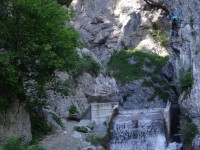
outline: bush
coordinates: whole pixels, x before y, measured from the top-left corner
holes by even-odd
[[[61,120],[58,116],[51,112],[50,113],[50,114],[54,121],[63,128],[64,128],[64,126]]]
[[[72,114],[74,114],[78,112],[77,109],[77,107],[75,105],[71,105],[69,109],[69,113]]]
[[[103,138],[98,137],[93,135],[89,135],[86,137],[86,141],[91,143],[91,144],[95,146],[102,145],[103,143]]]
[[[183,91],[186,91],[192,88],[193,82],[193,78],[192,71],[191,67],[189,68],[185,71],[184,72],[182,68],[180,72],[179,82],[181,87]]]
[[[117,79],[122,83],[128,83],[134,80],[140,79],[147,76],[151,76],[160,72],[162,67],[165,65],[168,59],[168,57],[161,57],[157,55],[144,52],[135,50],[125,50],[118,52],[114,52],[108,64],[109,67],[113,76]],[[142,69],[143,67],[144,66],[151,67],[155,68],[153,72],[151,73],[146,71]],[[135,63],[134,64],[130,64],[128,60],[131,58],[134,59]],[[148,62],[147,60],[148,58]]]
[[[100,71],[101,67],[99,63],[98,63],[89,56],[87,55],[83,55],[83,58],[79,65],[72,73],[73,73],[75,77],[80,75],[84,73],[82,72],[87,72],[93,75],[98,75],[98,74]]]
[[[193,142],[192,141],[199,132],[198,128],[197,127],[188,116],[183,115],[179,118],[181,118],[181,120],[179,128],[179,133],[180,133],[186,136],[186,137],[189,142]]]
[[[75,126],[73,129],[79,132],[86,133],[90,132],[87,130],[89,129],[83,126]]]
[[[21,142],[21,139],[16,137],[15,137],[8,139],[8,140],[4,146],[3,145],[3,150],[24,150],[25,149]]]
[[[57,0],[59,4],[64,5],[68,5],[69,6],[72,1],[73,0]]]
[[[20,138],[16,137],[14,137],[9,139],[8,139],[6,143],[3,147],[3,150],[45,150],[44,148],[39,146],[40,145],[33,145],[23,144]]]
[[[36,116],[30,115],[31,117],[30,116],[31,124],[31,128],[33,139],[33,141],[37,140],[45,136],[46,135],[47,135],[53,131],[53,126],[52,126],[48,124],[47,123],[44,119],[44,118]]]
[[[151,29],[149,31],[155,38],[160,46],[169,47],[169,38],[170,40],[169,36],[170,35],[168,35],[161,30],[157,30]]]

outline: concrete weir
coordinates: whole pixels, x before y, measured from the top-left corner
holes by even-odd
[[[166,108],[143,109],[141,110],[120,110],[115,118],[111,120],[110,125],[110,150],[166,150],[167,145],[170,137],[170,110],[171,104],[172,103],[168,102]]]
[[[108,124],[109,123],[113,113],[115,109],[119,107],[119,106],[118,102],[111,102],[107,103],[91,103],[91,120],[96,122],[96,124],[103,124],[105,122]]]

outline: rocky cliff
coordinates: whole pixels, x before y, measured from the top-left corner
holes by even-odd
[[[167,2],[161,1],[155,1],[151,0],[151,4],[157,4],[165,7],[170,13],[170,14],[174,11],[178,11],[180,14],[180,18],[178,30],[178,36],[171,36],[170,46],[170,60],[171,66],[172,74],[174,82],[179,90],[181,96],[179,98],[179,103],[182,110],[185,114],[190,116],[195,124],[196,124],[200,130],[200,124],[199,120],[200,114],[200,105],[199,100],[200,94],[199,90],[200,86],[199,84],[200,78],[200,68],[199,63],[200,57],[199,52],[200,22],[199,13],[200,11],[198,7],[200,3],[198,0],[187,0],[183,1],[179,0],[165,1]],[[199,134],[193,141],[193,145],[195,149],[199,149],[198,148],[200,144]],[[181,78],[184,77],[189,79],[188,82],[192,82],[187,86],[189,87],[184,87],[181,82]],[[183,75],[191,73],[191,77],[187,77]]]
[[[166,55],[166,48],[157,42],[149,31],[149,29],[160,29],[168,33],[170,27],[169,23],[169,19],[166,11],[161,8],[152,6],[148,4],[142,0],[102,0],[87,0],[89,1],[81,0],[73,0],[71,7],[76,11],[76,15],[75,19],[72,23],[77,30],[80,31],[82,41],[89,49],[93,51],[103,64],[106,64],[114,51],[117,51],[125,49],[136,48],[140,50],[144,50],[153,52],[162,55]]]
[[[116,1],[110,0],[97,0],[95,1],[91,0],[87,1],[83,0],[79,1],[77,0],[73,0],[70,7],[75,10],[76,14],[74,20],[70,23],[80,32],[82,44],[89,49],[82,49],[77,51],[81,54],[79,55],[86,54],[90,56],[100,64],[104,71],[96,76],[84,73],[76,79],[77,84],[75,88],[75,96],[62,97],[60,96],[52,98],[51,102],[52,110],[56,112],[60,116],[65,118],[69,115],[67,111],[71,105],[75,105],[80,113],[84,112],[88,107],[90,102],[126,101],[125,105],[130,105],[133,97],[139,97],[136,103],[131,108],[137,106],[140,102],[142,107],[153,107],[160,106],[164,107],[164,102],[159,102],[160,98],[156,98],[155,102],[147,103],[147,97],[151,97],[151,96],[155,89],[149,88],[142,89],[142,81],[136,81],[124,87],[120,87],[116,80],[108,75],[106,69],[111,56],[112,56],[113,52],[122,50],[135,48],[139,50],[147,51],[151,53],[155,53],[159,55],[166,56],[168,53],[169,44],[168,43],[170,27],[168,12],[164,7],[156,6],[151,5],[142,0],[125,0],[127,1],[121,0]],[[133,90],[136,94],[132,94]],[[65,80],[71,80],[66,78]]]
[[[200,130],[200,124],[199,120],[200,114],[200,105],[199,100],[200,94],[199,90],[200,76],[200,63],[199,65],[200,53],[199,37],[200,27],[199,8],[200,2],[197,0],[170,0],[168,1],[162,0],[96,0],[73,0],[71,7],[76,10],[76,15],[75,19],[72,23],[78,31],[80,31],[82,42],[92,51],[93,51],[104,65],[108,62],[113,52],[131,48],[153,52],[162,55],[167,55],[166,48],[153,36],[149,31],[149,29],[160,30],[164,31],[165,33],[169,35],[171,31],[171,23],[170,18],[173,11],[178,11],[180,14],[180,19],[178,27],[178,36],[171,36],[170,40],[169,61],[164,69],[165,75],[168,79],[174,83],[179,94],[180,94],[179,101],[182,111],[190,116],[198,127]],[[181,78],[185,76],[188,72],[192,74],[193,86],[184,88],[185,85],[181,85]],[[196,148],[200,144],[200,140],[197,135],[193,143]]]
[[[24,141],[29,142],[32,140],[31,125],[28,111],[27,110],[26,106],[23,102],[15,101],[8,109],[0,113],[0,141],[3,141],[9,137],[14,137],[12,136],[21,137]]]

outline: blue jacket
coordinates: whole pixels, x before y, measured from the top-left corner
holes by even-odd
[[[177,12],[173,12],[172,15],[172,20],[174,21],[178,21],[179,19],[180,14]]]

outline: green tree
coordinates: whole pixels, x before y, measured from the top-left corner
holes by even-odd
[[[10,102],[16,99],[22,100],[30,102],[31,101],[38,106],[43,106],[46,96],[45,88],[50,81],[56,78],[55,71],[68,71],[76,68],[79,63],[79,58],[75,49],[78,45],[78,34],[72,27],[66,28],[65,26],[65,22],[70,20],[72,13],[70,10],[64,9],[54,0],[2,0],[1,5],[4,10],[0,11],[0,110],[4,110],[8,106]]]

